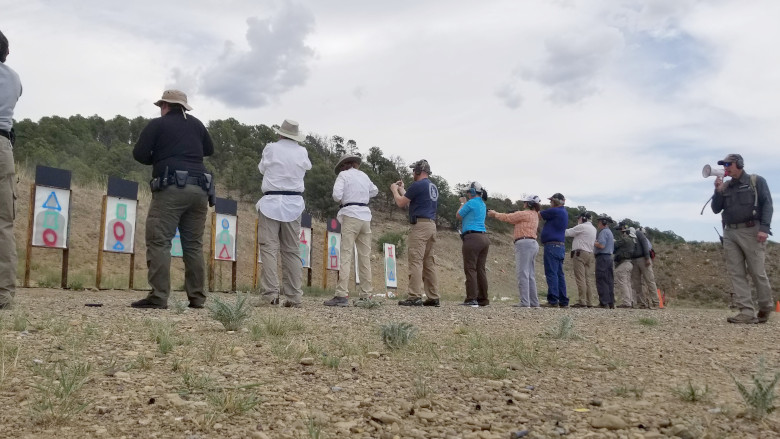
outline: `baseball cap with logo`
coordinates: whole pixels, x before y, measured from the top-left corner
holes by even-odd
[[[414,170],[412,171],[416,174],[422,172],[424,172],[430,175],[431,171],[429,163],[424,159],[422,159],[416,162],[415,162],[408,167]]]
[[[553,196],[548,198],[548,200],[552,200],[554,199],[558,201],[565,201],[565,197],[560,193],[555,193]]]

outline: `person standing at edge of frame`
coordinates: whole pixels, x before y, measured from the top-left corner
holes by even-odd
[[[613,261],[614,243],[614,236],[609,226],[613,221],[611,217],[605,215],[597,218],[597,224],[598,230],[596,240],[594,244],[596,289],[599,297],[599,307],[613,309],[615,300],[614,295],[614,265]]]
[[[429,178],[431,171],[429,163],[423,159],[410,165],[414,176],[414,181],[406,191],[401,180],[391,184],[390,188],[397,206],[403,208],[409,207],[409,220],[411,227],[407,249],[408,253],[409,275],[409,293],[407,299],[397,302],[401,306],[427,306],[440,307],[440,302],[434,248],[437,236],[436,219],[439,193],[437,187]],[[423,287],[427,296],[426,300],[422,301]]]
[[[4,34],[0,31],[0,309],[9,308],[15,295],[17,260],[16,246],[13,227],[14,223],[16,206],[15,177],[15,165],[13,153],[14,134],[13,129],[13,114],[15,106],[22,93],[22,85],[18,74],[5,64],[7,57],[10,53],[8,41]]]
[[[460,198],[461,206],[455,216],[462,221],[462,251],[465,279],[466,297],[462,305],[472,307],[489,306],[488,285],[486,262],[491,240],[487,236],[485,221],[487,210],[485,202],[488,198],[487,191],[476,181],[471,183],[464,197]]]
[[[360,283],[357,288],[359,292],[359,302],[368,299],[372,291],[372,277],[370,256],[371,244],[371,211],[368,206],[369,199],[378,195],[378,189],[365,173],[358,169],[362,160],[358,155],[344,154],[336,165],[335,170],[337,176],[332,193],[333,199],[341,204],[336,218],[341,223],[341,233],[342,237],[340,250],[341,258],[339,278],[334,297],[324,302],[324,306],[349,306],[348,293],[348,287],[353,259],[353,247],[357,247],[358,261],[353,261],[358,264]]]
[[[210,199],[214,192],[214,182],[204,165],[203,158],[214,154],[214,147],[211,137],[201,121],[185,112],[192,111],[185,93],[178,90],[166,90],[154,105],[160,107],[161,116],[152,120],[142,131],[133,151],[134,159],[140,163],[153,166],[151,183],[152,199],[146,219],[146,254],[150,292],[146,298],[133,302],[130,307],[166,309],[170,291],[171,242],[178,226],[180,235],[185,271],[185,288],[190,308],[203,308],[206,300],[206,294],[204,289],[205,269],[203,254],[203,236]]]
[[[262,297],[265,303],[275,305],[280,303],[280,293],[285,296],[284,307],[300,308],[303,294],[302,287],[302,262],[298,253],[301,219],[305,206],[303,195],[305,173],[312,167],[306,148],[298,143],[304,140],[305,136],[300,134],[298,122],[286,119],[279,128],[273,128],[279,136],[279,141],[265,145],[258,168],[263,177],[261,188],[264,194],[256,204],[259,217],[259,248],[263,264],[261,280]],[[277,270],[277,253],[281,253],[282,271],[283,276],[281,290]]]
[[[728,323],[766,323],[772,311],[773,294],[765,268],[766,247],[773,213],[773,205],[770,191],[764,177],[744,172],[744,160],[740,154],[729,154],[717,164],[724,166],[725,176],[731,177],[730,182],[724,182],[722,177],[717,177],[711,206],[714,213],[721,213],[723,228],[723,245],[727,270],[731,280],[735,303],[741,311],[735,316],[727,318]],[[747,275],[750,275],[757,292],[758,312],[755,316],[755,308]]]

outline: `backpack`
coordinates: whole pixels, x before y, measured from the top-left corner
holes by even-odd
[[[636,241],[628,235],[627,235],[622,232],[618,232],[620,237],[615,238],[615,261],[621,262],[624,260],[629,260],[632,258],[636,244]]]

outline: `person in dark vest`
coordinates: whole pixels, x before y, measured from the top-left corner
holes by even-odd
[[[721,213],[723,228],[723,245],[727,270],[731,280],[735,302],[740,311],[737,315],[726,319],[731,323],[766,323],[772,311],[773,294],[765,268],[766,245],[773,213],[773,207],[771,194],[766,181],[763,177],[745,172],[743,157],[738,154],[729,154],[717,164],[724,166],[725,176],[731,177],[730,181],[724,182],[722,177],[716,177],[712,208],[714,213]],[[757,292],[757,316],[747,276],[751,277]]]
[[[10,53],[8,41],[4,34],[0,31],[0,309],[10,307],[15,294],[17,261],[16,245],[13,227],[15,216],[15,165],[13,151],[13,114],[15,106],[22,93],[22,85],[18,74],[5,64],[7,57]]]
[[[659,309],[659,302],[656,283],[652,265],[651,252],[651,244],[642,230],[629,227],[629,235],[636,240],[636,243],[632,259],[631,285],[639,308],[652,309]]]
[[[414,181],[406,191],[401,180],[391,184],[390,188],[397,206],[403,208],[409,207],[409,220],[411,227],[408,240],[409,292],[407,299],[397,302],[402,306],[440,306],[437,275],[434,253],[434,247],[437,235],[436,223],[439,192],[437,186],[428,178],[432,172],[429,163],[423,159],[410,165],[414,176]],[[423,288],[427,298],[424,302],[422,298]]]
[[[186,94],[178,90],[166,90],[154,104],[160,108],[161,117],[151,120],[142,131],[133,151],[134,158],[141,163],[153,166],[151,186],[152,198],[146,221],[146,255],[148,271],[148,281],[152,291],[146,297],[131,304],[133,308],[166,308],[170,290],[170,278],[171,242],[178,227],[179,231],[185,268],[185,288],[190,308],[203,308],[207,297],[204,289],[205,267],[203,253],[203,236],[209,204],[209,192],[213,192],[214,182],[203,163],[204,156],[212,156],[214,149],[212,139],[202,122],[186,112],[193,109],[188,103]]]

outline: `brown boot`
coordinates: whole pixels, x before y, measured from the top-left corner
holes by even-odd
[[[756,318],[749,315],[742,313],[740,313],[735,316],[727,318],[727,322],[737,324],[752,324],[757,323]]]

